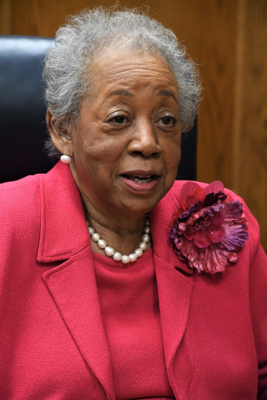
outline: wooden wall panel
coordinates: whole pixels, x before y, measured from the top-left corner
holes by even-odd
[[[9,0],[0,0],[0,34],[12,34],[11,23],[11,17],[12,19],[11,10],[11,1]]]
[[[244,18],[245,22],[244,37],[244,49],[242,79],[243,83],[240,103],[241,115],[241,120],[239,136],[237,173],[238,177],[236,190],[246,201],[253,213],[260,222],[261,228],[262,241],[267,252],[267,138],[267,0],[247,1]]]
[[[200,181],[210,182],[214,180],[220,180],[229,188],[235,191],[243,197],[261,224],[263,245],[267,251],[267,220],[265,206],[267,195],[267,114],[267,47],[267,0],[121,0],[119,4],[134,7],[144,5],[150,7],[152,16],[164,23],[166,27],[171,28],[187,48],[189,53],[199,64],[204,86],[203,99],[199,109],[198,177]],[[78,12],[87,7],[102,5],[109,6],[114,4],[115,0],[52,0],[0,0],[0,34],[53,36],[58,28],[63,23],[66,16]]]

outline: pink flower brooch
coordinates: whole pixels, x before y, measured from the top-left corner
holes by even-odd
[[[236,263],[238,259],[237,252],[243,247],[244,243],[248,238],[246,218],[243,213],[243,205],[238,201],[233,200],[231,196],[224,193],[224,187],[221,182],[216,181],[202,189],[196,182],[188,182],[184,184],[181,190],[180,201],[180,208],[174,213],[171,225],[171,238],[174,244],[175,251],[181,261],[185,261],[192,268],[196,268],[198,272],[204,271],[213,274],[224,271],[229,263]]]

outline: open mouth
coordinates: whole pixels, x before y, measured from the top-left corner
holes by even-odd
[[[130,179],[136,182],[141,183],[148,183],[152,181],[153,177],[157,177],[155,175],[147,176],[147,177],[135,175],[125,175],[123,176],[127,178],[128,179]]]
[[[135,173],[137,174],[122,174],[121,176],[125,184],[131,189],[138,192],[146,193],[150,192],[156,188],[158,181],[159,176],[153,174],[145,176],[142,174]]]

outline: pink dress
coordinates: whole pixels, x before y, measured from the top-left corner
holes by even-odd
[[[160,314],[158,300],[158,294],[152,254],[152,250],[148,250],[141,258],[131,264],[124,265],[97,253],[93,253],[100,304],[107,340],[111,356],[115,394],[117,400],[132,399],[154,399],[175,399],[169,383],[165,364],[160,323]]]

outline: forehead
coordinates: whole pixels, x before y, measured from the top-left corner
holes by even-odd
[[[109,50],[105,55],[96,59],[90,71],[90,83],[91,89],[94,95],[99,95],[100,93],[104,96],[108,96],[111,91],[124,89],[126,90],[137,91],[149,89],[153,91],[162,90],[171,90],[178,101],[178,90],[176,78],[169,64],[162,58],[158,55],[146,54],[136,54],[130,51],[120,51],[117,49],[113,51]]]

